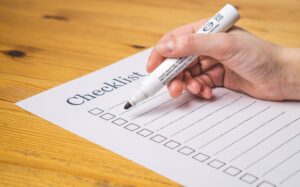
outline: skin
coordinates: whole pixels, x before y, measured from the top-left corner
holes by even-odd
[[[227,33],[195,34],[195,31],[204,24],[206,20],[202,20],[178,28],[169,32],[162,37],[152,51],[147,64],[147,72],[151,72],[162,63],[165,58],[170,57],[181,57],[193,55],[197,55],[199,57],[174,79],[168,85],[169,92],[172,97],[176,97],[180,96],[184,89],[197,96],[205,99],[209,99],[213,97],[212,90],[215,87],[224,87],[236,91],[244,93],[256,98],[267,100],[281,101],[284,100],[300,100],[300,49],[283,47],[273,44],[258,37],[237,26],[232,27]]]

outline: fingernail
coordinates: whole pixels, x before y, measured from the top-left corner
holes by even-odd
[[[171,52],[173,49],[174,45],[172,40],[169,40],[169,41],[161,43],[156,46],[157,50],[161,52]]]

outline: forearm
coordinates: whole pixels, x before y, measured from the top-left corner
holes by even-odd
[[[300,48],[285,48],[281,47],[279,53],[279,57],[281,64],[282,71],[280,85],[281,83],[281,90],[285,99],[288,100],[300,100]]]

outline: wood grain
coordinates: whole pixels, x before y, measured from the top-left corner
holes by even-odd
[[[0,186],[143,186],[180,186],[174,182],[105,149],[66,131],[15,106],[16,102],[43,91],[106,66],[114,62],[151,46],[167,31],[180,25],[211,16],[228,1],[216,1],[193,0],[187,1],[171,0],[167,1],[155,0],[105,0],[91,0],[87,1],[77,0],[62,1],[58,0],[0,0]],[[229,1],[239,8],[242,18],[238,24],[259,36],[278,44],[293,47],[300,47],[300,0],[255,0],[251,1],[237,0]]]

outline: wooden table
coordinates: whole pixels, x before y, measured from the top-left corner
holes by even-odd
[[[180,186],[174,182],[134,163],[99,146],[89,142],[25,111],[17,107],[14,103],[21,100],[108,65],[116,61],[153,45],[166,31],[186,23],[210,16],[226,3],[226,1],[208,1],[196,0],[192,1],[132,0],[92,0],[88,1],[78,0],[63,1],[59,0],[0,0],[0,186],[55,186],[59,185],[70,186]],[[294,47],[300,47],[300,0],[255,0],[251,1],[239,0],[230,1],[240,10],[242,17],[238,24],[255,34],[279,44]]]

